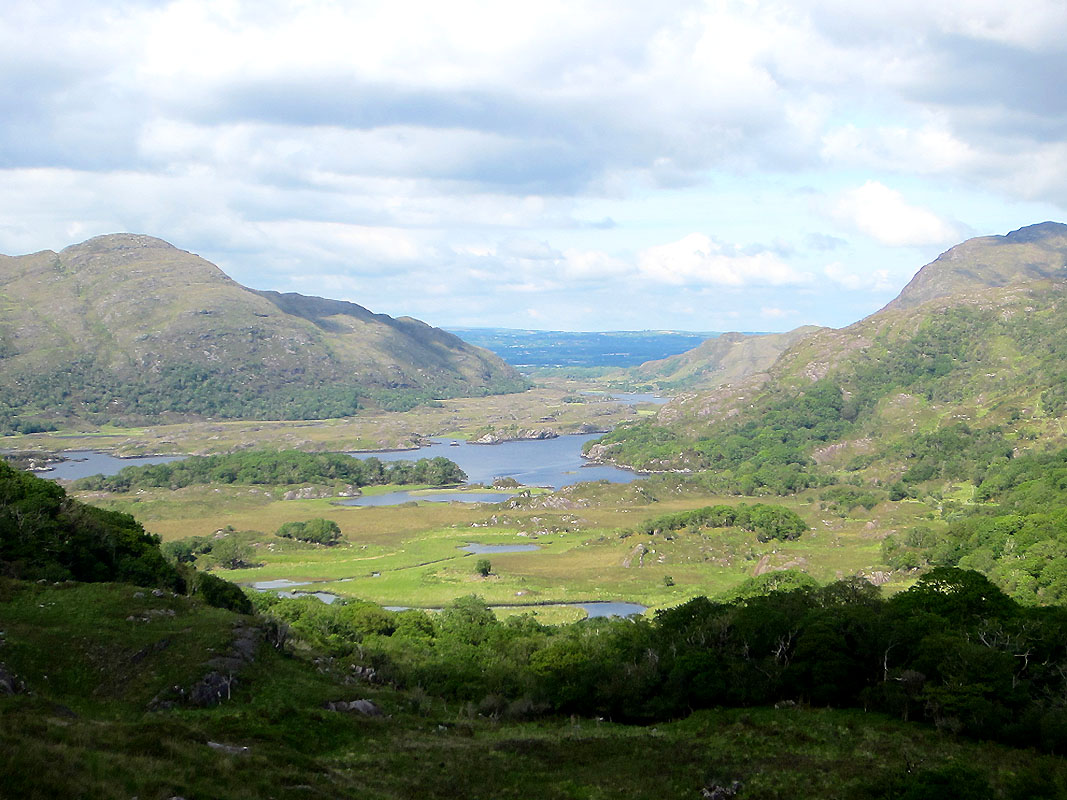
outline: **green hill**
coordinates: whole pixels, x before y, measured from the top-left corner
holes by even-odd
[[[629,370],[629,378],[639,383],[646,383],[660,391],[712,389],[758,375],[764,375],[781,353],[796,343],[820,330],[817,326],[803,326],[789,332],[777,334],[757,334],[727,333],[708,339],[689,351],[663,359],[650,361]]]
[[[149,236],[120,234],[98,237],[56,253],[49,251],[18,257],[0,257],[0,430],[28,430],[60,420],[128,421],[161,416],[244,418],[319,418],[351,415],[362,402],[402,408],[432,398],[518,391],[526,386],[522,378],[499,358],[448,333],[407,317],[395,319],[347,302],[252,290],[239,285],[206,260]]]
[[[794,491],[831,478],[835,469],[889,486],[902,479],[915,483],[931,480],[981,480],[981,468],[1018,450],[1047,446],[1065,439],[1062,419],[1067,405],[1067,287],[1061,266],[1067,262],[1067,226],[1046,222],[1002,237],[985,237],[965,242],[922,269],[899,298],[877,313],[841,330],[824,329],[802,339],[783,353],[763,376],[678,399],[663,408],[654,419],[618,428],[592,449],[594,457],[652,470],[714,470],[722,486],[740,491]]]

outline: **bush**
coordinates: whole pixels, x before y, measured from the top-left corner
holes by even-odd
[[[291,522],[283,524],[275,534],[280,537],[289,538],[319,544],[331,545],[341,539],[341,531],[336,522],[322,518],[316,518],[303,522]]]
[[[234,584],[208,573],[198,573],[196,589],[207,603],[214,607],[226,609],[243,614],[253,614],[253,605],[242,589]]]

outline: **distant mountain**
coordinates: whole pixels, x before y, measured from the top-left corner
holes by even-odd
[[[511,364],[520,367],[569,367],[587,368],[630,367],[683,352],[719,334],[665,330],[579,332],[497,328],[453,328],[452,331],[467,341],[490,350]]]
[[[763,334],[727,333],[706,340],[693,349],[664,359],[649,361],[628,371],[631,379],[637,382],[647,382],[658,389],[666,391],[711,389],[766,373],[781,353],[799,341],[822,329],[816,326],[804,326],[785,333]]]
[[[730,488],[748,491],[794,491],[812,483],[809,467],[815,463],[887,485],[934,479],[976,481],[989,466],[1024,449],[1063,444],[1067,431],[1067,225],[1045,222],[1002,236],[973,239],[953,248],[921,270],[896,299],[880,311],[843,329],[819,329],[788,347],[766,372],[715,390],[687,394],[663,407],[655,418],[621,428],[604,438],[593,452],[598,458],[647,469],[713,469]]]
[[[27,429],[59,419],[81,418],[131,420],[169,414],[231,418],[320,418],[352,414],[360,403],[405,407],[430,398],[516,391],[525,387],[523,379],[499,358],[452,335],[411,318],[392,319],[352,303],[249,289],[236,283],[210,262],[150,236],[118,234],[98,237],[58,252],[47,251],[19,257],[0,256],[0,429]]]

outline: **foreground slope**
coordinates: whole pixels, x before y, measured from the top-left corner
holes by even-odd
[[[49,251],[18,257],[0,256],[0,388],[10,429],[17,414],[23,428],[35,417],[94,417],[98,420],[149,417],[165,413],[227,417],[319,418],[353,413],[360,397],[386,403],[517,390],[525,384],[515,371],[496,356],[417,320],[374,314],[356,304],[300,295],[253,291],[236,283],[209,262],[149,236],[118,234],[98,237],[56,253]]]
[[[681,398],[664,407],[655,420],[618,429],[594,449],[593,456],[651,469],[713,469],[728,476],[735,488],[792,491],[812,483],[793,479],[815,462],[864,473],[880,482],[893,483],[920,460],[931,456],[940,479],[975,479],[967,470],[1013,452],[1063,439],[1062,418],[1067,407],[1067,281],[1067,225],[1044,223],[1002,236],[967,241],[923,268],[900,297],[881,311],[841,330],[824,329],[796,343],[776,361],[765,380],[758,375],[735,385]]]

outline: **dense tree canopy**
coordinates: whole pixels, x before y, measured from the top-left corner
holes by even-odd
[[[33,579],[96,581],[121,581],[148,586],[164,586],[180,590],[184,584],[181,574],[161,555],[158,537],[149,534],[129,515],[95,508],[69,498],[63,488],[54,483],[17,470],[0,460],[0,570],[14,577]]]
[[[126,467],[113,476],[99,475],[81,479],[74,483],[75,488],[84,490],[124,492],[136,488],[156,487],[175,488],[204,484],[291,485],[311,483],[361,486],[387,484],[423,484],[439,486],[463,483],[467,476],[455,463],[443,457],[385,463],[374,457],[360,459],[341,453],[310,453],[294,450],[248,450],[230,454],[192,457],[162,464]]]
[[[683,715],[696,708],[769,704],[788,700],[841,707],[856,706],[929,721],[945,729],[1060,751],[1067,747],[1067,711],[1060,699],[1067,693],[1067,613],[1062,608],[1021,608],[982,575],[969,571],[943,567],[932,571],[912,588],[888,600],[864,579],[854,578],[819,587],[810,578],[783,573],[780,580],[758,580],[726,602],[701,597],[657,613],[654,619],[590,620],[565,626],[542,626],[530,615],[499,621],[479,597],[461,597],[438,615],[416,610],[389,612],[367,603],[328,606],[310,598],[283,600],[262,594],[254,599],[261,611],[291,625],[295,633],[376,668],[387,679],[434,694],[472,702],[483,713],[525,715],[542,711],[604,715],[623,720],[653,720]]]

